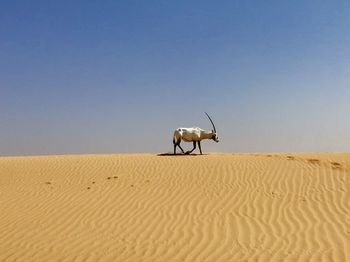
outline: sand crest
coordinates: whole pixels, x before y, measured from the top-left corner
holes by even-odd
[[[148,154],[133,155],[95,155],[27,157],[0,157],[0,261],[350,261],[350,154],[212,154],[200,156],[160,156]]]

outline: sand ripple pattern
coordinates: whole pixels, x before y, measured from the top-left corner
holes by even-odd
[[[303,261],[350,261],[350,154],[212,154],[200,156],[158,156],[150,154],[123,155],[93,155],[26,157],[0,157],[0,261]]]

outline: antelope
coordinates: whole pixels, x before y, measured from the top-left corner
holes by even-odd
[[[198,143],[200,154],[202,154],[201,145],[201,141],[205,139],[211,139],[215,141],[215,142],[219,142],[219,141],[215,126],[212,120],[209,115],[205,112],[204,113],[206,114],[210,121],[213,127],[213,130],[211,131],[204,130],[198,127],[186,128],[177,128],[174,132],[173,139],[174,151],[174,155],[176,155],[176,147],[178,146],[181,150],[183,154],[189,154],[193,152],[196,148],[196,143]],[[186,142],[193,142],[193,149],[185,153],[180,144],[182,140]]]

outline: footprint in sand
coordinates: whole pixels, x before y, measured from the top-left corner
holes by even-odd
[[[306,197],[300,196],[299,197],[299,201],[302,202],[307,202],[307,201]]]
[[[280,192],[274,191],[273,190],[270,194],[271,197],[274,198],[281,199],[283,196],[284,195]]]
[[[287,160],[295,160],[295,157],[293,156],[287,156]]]
[[[331,162],[332,168],[336,169],[340,169],[342,167],[340,163],[336,162]]]
[[[88,191],[90,188],[91,187],[87,187]]]
[[[112,177],[115,179],[119,177],[117,176]]]
[[[319,164],[320,161],[317,159],[308,159],[307,161],[312,164]]]
[[[53,183],[49,182],[45,182],[45,184],[51,185]]]
[[[112,177],[107,177],[108,180],[112,179],[110,178]]]

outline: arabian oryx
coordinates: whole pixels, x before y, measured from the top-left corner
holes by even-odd
[[[212,120],[209,115],[205,112],[205,113],[209,119],[213,127],[213,130],[211,131],[204,130],[198,127],[186,128],[177,128],[174,133],[173,139],[174,149],[174,154],[176,154],[176,147],[178,146],[184,154],[189,154],[193,152],[196,148],[196,143],[198,143],[199,151],[200,149],[200,154],[202,154],[201,146],[200,142],[205,139],[211,139],[215,141],[215,142],[219,142],[219,141],[215,126]],[[180,144],[182,140],[186,142],[193,142],[193,148],[192,150],[185,153]]]

